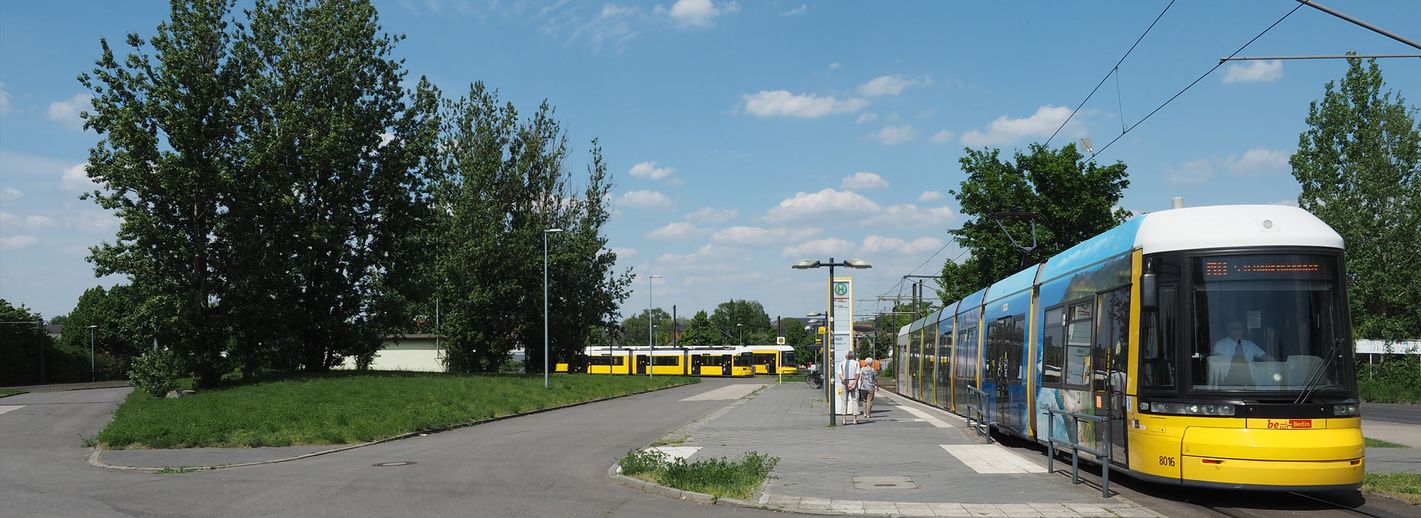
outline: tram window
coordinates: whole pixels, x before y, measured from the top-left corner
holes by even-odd
[[[1127,353],[1125,345],[1128,336],[1129,296],[1128,288],[1121,288],[1100,295],[1098,299],[1100,311],[1092,362],[1094,367],[1092,378],[1093,390],[1105,390],[1108,383],[1120,388],[1124,387],[1125,360]]]
[[[1193,266],[1198,283],[1193,286],[1194,319],[1191,379],[1194,388],[1210,390],[1301,391],[1314,380],[1321,389],[1351,389],[1351,381],[1345,374],[1344,362],[1332,362],[1325,371],[1319,372],[1338,337],[1338,322],[1341,318],[1338,267],[1335,257],[1299,254],[1262,254],[1258,255],[1196,258]]]
[[[659,356],[654,358],[654,366],[676,366],[680,364],[680,356]]]
[[[1093,301],[1087,302],[1070,306],[1068,317],[1068,323],[1066,327],[1065,385],[1083,387],[1087,386],[1089,381],[1088,376],[1092,351]]]
[[[1043,328],[1043,342],[1044,346],[1042,375],[1043,383],[1055,384],[1060,382],[1063,366],[1064,354],[1065,307],[1057,307],[1046,311]]]
[[[1142,343],[1141,358],[1141,388],[1173,388],[1175,384],[1175,334],[1177,318],[1175,312],[1175,288],[1172,284],[1159,288],[1159,305],[1157,311],[1143,313],[1145,333]]]
[[[1008,346],[1008,373],[1007,377],[1009,381],[1021,381],[1024,376],[1023,360],[1024,356],[1024,315],[1019,315],[1013,318],[1008,336],[1010,342]]]

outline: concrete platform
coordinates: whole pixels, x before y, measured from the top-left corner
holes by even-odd
[[[957,416],[880,391],[871,420],[857,425],[829,427],[823,393],[802,383],[772,385],[723,413],[675,433],[685,437],[683,446],[700,448],[690,460],[719,457],[737,458],[752,450],[781,459],[756,503],[777,510],[817,514],[916,516],[1131,516],[1152,517],[1161,515],[1121,497],[1103,498],[1098,488],[1071,484],[1068,473],[1045,474],[1045,457],[1035,452],[980,443]]]

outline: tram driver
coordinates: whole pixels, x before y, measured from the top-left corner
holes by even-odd
[[[1227,359],[1241,359],[1247,362],[1274,361],[1269,354],[1253,342],[1244,338],[1244,328],[1241,321],[1231,321],[1228,326],[1228,336],[1217,341],[1213,346],[1212,355]]]

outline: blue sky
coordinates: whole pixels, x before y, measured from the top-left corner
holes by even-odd
[[[665,276],[654,285],[655,305],[687,314],[732,298],[759,299],[773,315],[794,316],[823,309],[827,271],[792,271],[788,265],[801,258],[862,257],[875,267],[854,272],[856,299],[908,293],[898,281],[903,274],[936,274],[943,260],[962,256],[945,233],[963,222],[949,193],[964,177],[957,163],[964,147],[998,146],[1007,152],[1048,137],[1169,2],[1165,1],[1069,2],[872,2],[662,0],[656,3],[401,0],[377,2],[386,31],[408,35],[396,50],[413,76],[425,75],[452,95],[481,80],[528,112],[545,98],[555,105],[576,151],[571,166],[582,171],[591,138],[600,138],[615,177],[615,216],[606,230],[623,266]],[[77,194],[90,187],[81,166],[97,136],[81,130],[77,113],[87,107],[86,93],[74,77],[93,66],[100,36],[120,44],[128,31],[148,36],[166,15],[167,2],[50,2],[0,2],[0,297],[52,316],[68,312],[84,288],[122,281],[116,277],[97,279],[85,257],[88,247],[113,238],[117,220]],[[1299,189],[1287,169],[1310,102],[1346,70],[1342,61],[1275,61],[1225,65],[1096,158],[1128,163],[1131,182],[1121,206],[1139,212],[1165,209],[1174,195],[1190,204],[1293,203]],[[1097,149],[1298,4],[1288,0],[1236,1],[1177,1],[1118,71],[1061,132],[1053,146],[1091,137]],[[1240,54],[1247,56],[1410,52],[1414,49],[1304,6]],[[1421,3],[1329,0],[1326,5],[1415,39],[1421,37]],[[1417,60],[1382,60],[1389,86],[1414,100],[1421,76]],[[638,312],[647,305],[647,277],[641,275],[623,313]],[[870,312],[879,303],[860,300],[855,312]]]

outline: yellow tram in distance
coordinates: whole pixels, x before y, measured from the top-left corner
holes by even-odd
[[[754,375],[753,354],[749,348],[741,347],[658,347],[653,350],[646,347],[587,347],[584,352],[586,359],[586,372],[590,374],[613,375],[655,375],[721,377],[749,377]]]
[[[1281,491],[1352,489],[1362,484],[1365,458],[1348,310],[1342,237],[1314,215],[1295,207],[1259,205],[1185,208],[1143,214],[959,300],[899,330],[896,367],[899,393],[959,414],[985,406],[992,430],[1040,442],[1067,440],[1101,453],[1084,457],[1139,479],[1195,487]]]
[[[745,347],[749,349],[752,355],[755,374],[775,374],[792,375],[797,374],[798,370],[794,358],[794,347],[787,345],[750,345]]]

